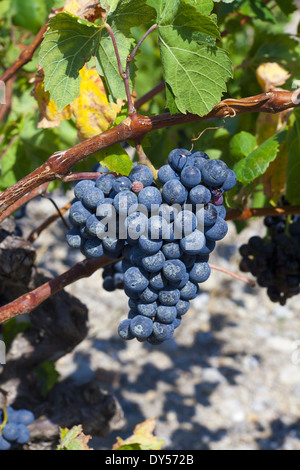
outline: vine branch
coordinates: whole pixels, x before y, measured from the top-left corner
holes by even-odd
[[[52,296],[74,282],[82,278],[90,277],[94,272],[112,262],[112,260],[104,256],[97,259],[86,259],[78,263],[61,275],[43,284],[29,293],[23,295],[6,305],[0,308],[0,324],[10,319],[23,314],[29,314],[43,302],[48,298]]]
[[[176,125],[216,118],[232,117],[238,114],[251,112],[278,113],[291,108],[300,107],[300,93],[295,97],[295,92],[281,91],[273,91],[255,96],[237,100],[233,99],[226,99],[213,108],[210,113],[202,117],[192,114],[173,114],[167,113],[149,117],[136,114],[131,115],[118,125],[92,138],[78,144],[64,151],[53,153],[45,163],[2,193],[0,197],[0,215],[19,199],[41,185],[58,179],[62,181],[69,172],[71,168],[84,159],[100,150],[107,148],[114,144],[130,140],[139,141],[149,132]]]

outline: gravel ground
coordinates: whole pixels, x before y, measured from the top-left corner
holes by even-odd
[[[208,449],[215,450],[300,450],[300,308],[299,297],[290,300],[286,307],[271,304],[264,290],[251,287],[215,270],[203,286],[201,295],[192,302],[192,307],[175,333],[175,338],[158,347],[133,341],[124,343],[117,334],[118,322],[127,316],[127,298],[122,290],[111,294],[103,290],[101,276],[99,272],[68,287],[67,291],[75,295],[88,306],[90,318],[89,335],[74,351],[57,362],[57,369],[62,377],[71,376],[79,384],[96,377],[119,399],[127,421],[125,427],[103,439],[94,438],[91,445],[96,449],[111,449],[118,435],[125,438],[131,434],[135,425],[149,418],[157,417],[156,435],[165,441],[165,449],[188,450]],[[39,265],[58,275],[81,259],[82,255],[69,250],[64,241],[65,228],[59,220],[40,236],[36,242]],[[247,230],[238,236],[233,223],[229,224],[229,233],[225,240],[218,243],[218,247],[211,257],[212,263],[238,272],[239,255],[236,249],[252,235],[265,233],[261,221],[253,221]],[[53,209],[49,201],[42,199],[28,205],[26,218],[21,220],[25,235],[33,228],[28,226],[28,216],[34,226],[51,214]],[[60,207],[70,198],[70,194],[64,197],[58,196],[56,200]]]

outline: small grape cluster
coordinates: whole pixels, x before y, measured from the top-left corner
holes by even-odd
[[[285,305],[288,299],[300,293],[300,219],[296,216],[290,217],[284,216],[266,217],[264,223],[268,230],[267,235],[263,238],[256,236],[251,237],[247,244],[242,245],[239,250],[242,257],[240,264],[240,268],[242,272],[249,272],[257,278],[257,282],[260,287],[267,288],[267,294],[272,302]]]
[[[124,289],[124,274],[122,264],[122,260],[110,264],[104,267],[102,274],[103,282],[103,287],[106,291],[111,292],[116,291],[114,290],[120,289],[120,290]]]
[[[205,282],[210,275],[209,256],[215,247],[216,241],[223,239],[227,233],[226,212],[223,202],[223,193],[233,188],[236,183],[236,176],[222,160],[211,160],[205,152],[190,152],[184,149],[175,149],[168,155],[168,163],[159,169],[156,184],[150,169],[144,165],[138,165],[134,167],[128,177],[117,177],[108,173],[99,176],[96,181],[88,180],[78,182],[74,188],[75,198],[70,210],[70,221],[73,227],[66,237],[70,247],[79,248],[86,257],[99,257],[104,254],[112,259],[123,258],[121,262],[123,274],[124,291],[129,298],[129,311],[128,318],[120,323],[118,330],[119,334],[125,340],[136,338],[141,341],[157,344],[171,338],[175,330],[181,322],[183,316],[189,309],[190,301],[198,295],[200,283]],[[112,290],[115,283],[111,270],[108,278],[104,275],[108,288]]]
[[[5,410],[0,410],[0,450],[10,450],[12,446],[18,445],[22,445],[28,442],[30,438],[30,432],[28,428],[29,425],[32,424],[35,418],[32,412],[26,409],[14,410],[11,406],[7,406]]]

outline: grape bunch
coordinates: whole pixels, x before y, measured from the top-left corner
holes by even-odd
[[[112,292],[118,289],[123,289],[124,287],[124,276],[122,264],[122,260],[110,264],[104,267],[102,274],[103,282],[103,287],[106,291],[111,292]]]
[[[32,412],[26,409],[14,410],[11,406],[7,406],[6,410],[0,410],[0,450],[9,450],[13,446],[18,445],[22,445],[28,442],[30,438],[30,432],[28,428],[29,425],[32,424],[35,418]]]
[[[104,254],[112,259],[123,259],[117,263],[118,269],[122,265],[124,290],[129,299],[129,311],[128,318],[120,323],[118,333],[125,340],[136,338],[141,341],[147,341],[152,344],[158,344],[172,337],[174,331],[180,324],[183,316],[189,309],[190,301],[198,295],[199,285],[207,280],[210,274],[209,255],[214,250],[216,242],[224,238],[228,230],[227,224],[225,220],[226,212],[223,202],[223,194],[234,187],[237,178],[222,160],[211,160],[205,152],[193,152],[183,149],[174,149],[168,156],[168,162],[158,170],[156,183],[150,169],[144,165],[138,165],[134,167],[128,177],[117,177],[108,173],[99,176],[96,181],[88,180],[78,182],[74,188],[75,198],[70,210],[70,221],[73,227],[67,235],[67,241],[71,247],[80,249],[86,257],[99,257]],[[115,279],[110,271],[110,277],[103,275],[109,289],[113,290]]]
[[[284,216],[266,217],[263,222],[267,228],[267,235],[263,238],[256,236],[251,237],[247,244],[242,245],[239,250],[242,257],[240,264],[240,268],[242,272],[249,272],[257,278],[257,282],[260,287],[267,288],[267,294],[272,302],[284,305],[288,299],[300,293],[300,219],[296,215],[291,218]]]

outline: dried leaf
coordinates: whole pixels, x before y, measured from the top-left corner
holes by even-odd
[[[158,438],[152,434],[154,430],[156,422],[156,418],[152,418],[145,421],[139,424],[135,427],[133,435],[128,438],[124,440],[119,437],[117,439],[117,443],[113,445],[113,450],[161,450],[163,445],[166,443],[162,440],[158,440]]]
[[[57,448],[57,450],[94,450],[90,448],[87,445],[92,436],[86,436],[82,431],[82,426],[80,425],[78,426],[73,426],[70,430],[66,428],[61,430],[61,439],[60,443]]]
[[[280,65],[276,63],[262,63],[258,68],[256,72],[257,79],[264,92],[268,92],[273,90],[278,87],[283,85],[289,79],[291,75]]]
[[[49,92],[44,90],[44,76],[42,70],[40,70],[36,79],[34,88],[33,95],[37,101],[39,108],[40,113],[40,117],[39,122],[37,128],[52,128],[59,127],[62,120],[71,119],[72,114],[70,106],[66,106],[60,113],[54,100],[50,100],[50,96]]]
[[[121,111],[122,105],[122,101],[118,101],[117,103],[109,103],[105,91],[103,84],[96,70],[93,69],[89,70],[85,65],[80,72],[81,77],[80,94],[71,106],[72,111],[75,117],[77,127],[80,140],[85,140],[105,131],[116,118],[117,114]]]
[[[105,10],[104,10],[96,0],[66,0],[65,7],[64,5],[64,10],[77,16],[83,19],[88,20],[93,22],[94,21],[101,16],[106,14]]]

